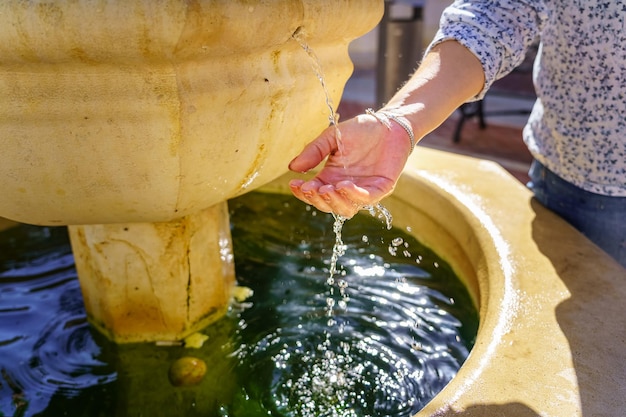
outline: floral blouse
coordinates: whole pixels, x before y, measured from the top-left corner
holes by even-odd
[[[442,15],[440,29],[430,47],[445,40],[455,39],[472,51],[482,62],[486,78],[485,89],[474,99],[480,99],[495,80],[504,76],[522,62],[528,48],[539,35],[541,42],[535,63],[533,79],[538,98],[524,131],[524,139],[533,156],[550,170],[569,182],[590,192],[614,196],[626,196],[626,1],[618,0],[502,0],[464,1],[456,0]]]

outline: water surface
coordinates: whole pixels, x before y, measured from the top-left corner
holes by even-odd
[[[314,211],[291,197],[253,192],[230,202],[232,227],[238,284],[252,288],[255,294],[243,303],[235,304],[226,317],[203,331],[210,339],[199,349],[149,344],[114,345],[92,330],[86,319],[66,228],[22,226],[0,233],[0,416],[116,416],[247,416],[410,416],[425,405],[454,376],[472,348],[477,327],[477,315],[468,294],[444,261],[406,234],[364,214],[345,223],[343,233],[346,252],[339,260],[339,269],[332,288],[327,282],[334,238],[331,216]],[[168,368],[181,356],[196,356],[210,364],[203,382],[195,387],[173,387],[168,381]],[[330,309],[328,298],[338,301]]]

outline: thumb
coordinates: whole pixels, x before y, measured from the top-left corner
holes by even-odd
[[[305,172],[319,165],[328,155],[337,151],[337,142],[335,136],[335,130],[334,126],[331,126],[326,129],[314,140],[305,146],[301,153],[292,160],[289,165],[289,169],[296,172]]]

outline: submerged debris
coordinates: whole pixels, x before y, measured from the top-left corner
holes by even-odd
[[[246,300],[252,296],[254,292],[251,288],[243,286],[236,286],[233,290],[233,297],[236,301],[240,303]]]
[[[169,370],[169,379],[171,384],[176,387],[189,386],[198,385],[203,379],[207,370],[206,363],[201,359],[193,357],[182,357],[173,362]]]
[[[209,339],[209,335],[208,337],[207,335],[197,332],[188,336],[183,340],[184,344],[185,347],[190,348],[194,348],[198,349],[202,347],[205,341]]]

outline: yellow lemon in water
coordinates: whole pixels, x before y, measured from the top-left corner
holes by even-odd
[[[169,370],[169,379],[172,385],[177,387],[184,386],[193,386],[199,384],[202,380],[207,371],[206,363],[201,359],[193,357],[182,357],[173,362]]]

